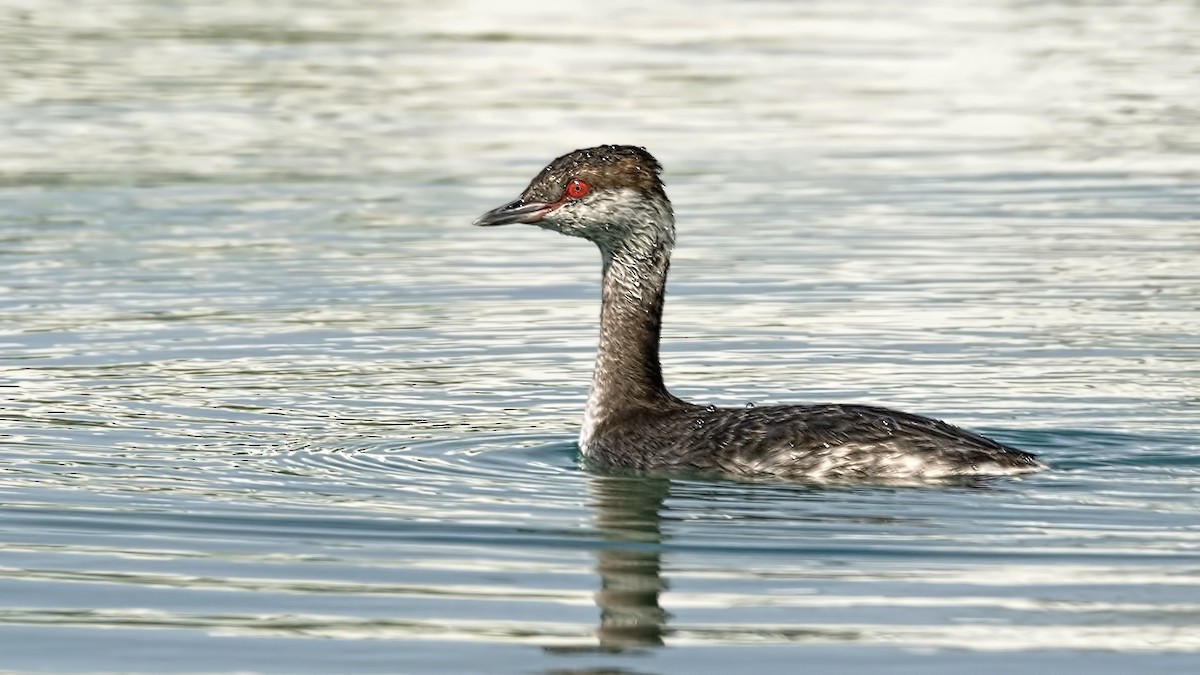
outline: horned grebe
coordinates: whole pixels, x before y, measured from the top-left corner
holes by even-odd
[[[778,405],[724,409],[688,403],[670,394],[664,384],[658,355],[665,285],[675,235],[673,210],[662,185],[659,162],[641,147],[608,145],[573,151],[552,161],[531,182],[518,199],[482,215],[474,224],[484,226],[525,223],[588,240],[599,246],[603,263],[602,302],[598,353],[578,445],[590,461],[643,472],[706,472],[745,478],[777,478],[799,480],[903,480],[1029,473],[1046,468],[1035,456],[938,420],[875,406],[843,404]]]

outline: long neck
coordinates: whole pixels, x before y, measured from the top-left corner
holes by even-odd
[[[651,406],[671,398],[664,386],[659,356],[659,342],[665,291],[672,242],[670,237],[630,237],[610,249],[602,248],[604,262],[599,346],[588,404],[589,421],[597,422],[606,415],[625,409]]]

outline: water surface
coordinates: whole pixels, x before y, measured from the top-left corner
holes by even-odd
[[[1200,11],[1193,2],[1064,3],[674,2],[583,7],[549,3],[0,1],[0,669],[66,672],[795,672],[797,662],[830,672],[1190,672],[1200,656],[1200,208]],[[677,394],[710,404],[856,400],[936,415],[1041,454],[1054,472],[975,487],[838,489],[607,476],[578,467],[575,442],[595,342],[599,257],[586,243],[527,228],[471,229],[474,216],[514,196],[544,163],[567,150],[603,142],[644,144],[662,160],[680,224],[665,324],[664,370]]]

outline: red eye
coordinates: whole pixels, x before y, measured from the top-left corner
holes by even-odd
[[[585,182],[578,179],[574,179],[568,183],[566,190],[566,196],[572,199],[579,199],[587,195],[590,191],[590,186]]]

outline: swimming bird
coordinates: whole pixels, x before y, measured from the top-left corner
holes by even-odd
[[[833,403],[724,408],[692,404],[672,395],[664,385],[659,352],[664,295],[675,234],[674,214],[661,179],[661,164],[643,148],[625,145],[606,145],[574,151],[557,158],[538,173],[516,200],[484,213],[474,224],[489,227],[521,222],[590,241],[599,248],[602,259],[602,290],[598,352],[578,442],[587,461],[620,469],[653,474],[698,472],[738,478],[813,481],[900,481],[1022,474],[1047,468],[1033,455],[939,420],[877,406]]]

